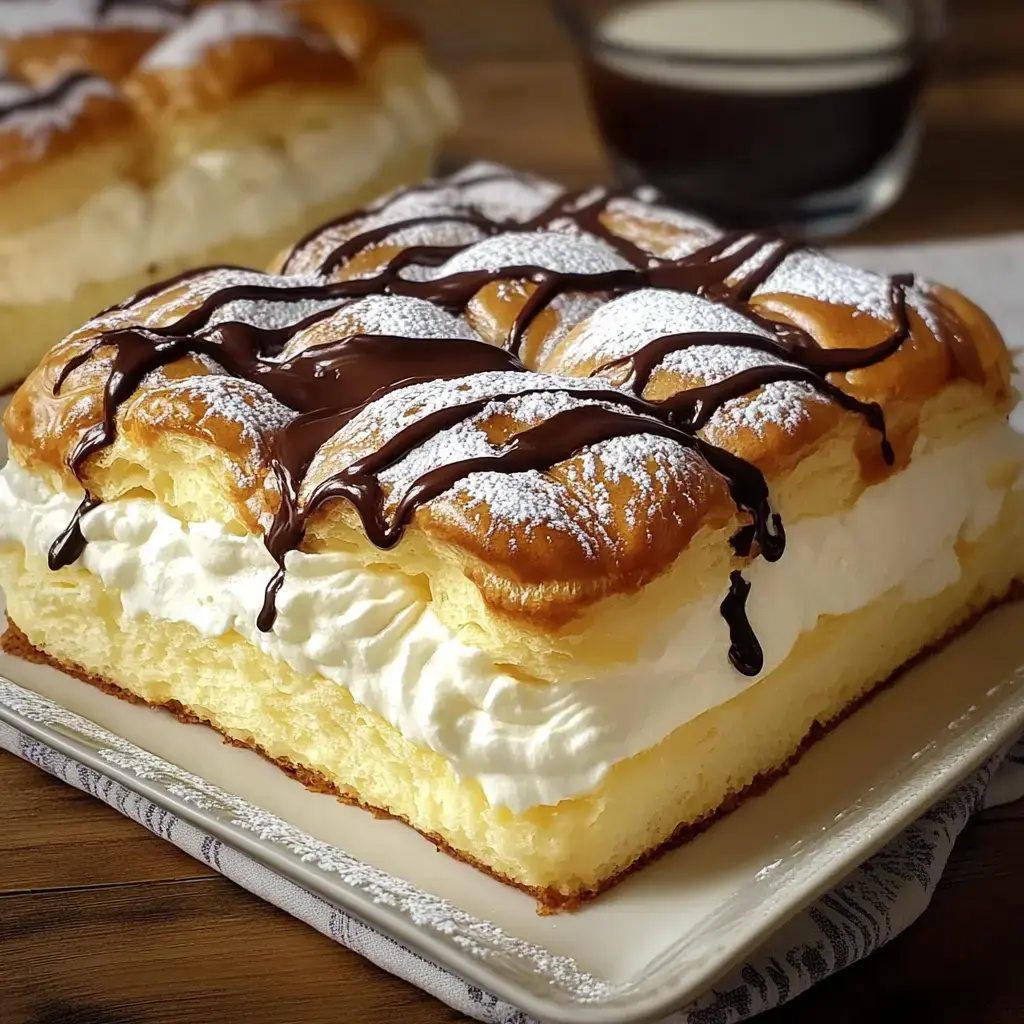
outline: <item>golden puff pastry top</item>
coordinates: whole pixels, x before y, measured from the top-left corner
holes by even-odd
[[[5,418],[14,459],[71,490],[84,486],[95,500],[148,493],[189,520],[216,519],[276,539],[277,551],[343,549],[425,578],[443,619],[488,636],[491,648],[527,664],[542,649],[560,656],[603,614],[640,594],[673,606],[711,588],[765,549],[776,512],[785,520],[844,509],[868,486],[905,466],[919,436],[942,443],[1006,416],[1013,399],[1007,349],[988,317],[958,293],[921,281],[895,282],[766,235],[725,236],[700,221],[628,195],[566,194],[550,183],[480,164],[446,180],[405,189],[300,241],[269,274],[226,268],[205,270],[168,282],[91,321],[53,349],[16,395]],[[900,335],[895,294],[907,321],[894,353],[863,368],[808,377],[806,346],[848,357]],[[744,260],[713,289],[670,286],[681,266],[705,267],[738,252]],[[664,414],[664,400],[705,396],[712,410],[693,431]],[[655,362],[642,388],[629,383],[643,353],[666,336],[685,339]],[[150,371],[114,402],[104,389],[131,364],[132,350]],[[766,485],[765,523],[756,543],[736,541],[750,526],[757,479]],[[298,462],[305,420],[342,413]],[[110,442],[79,456],[108,416]],[[879,427],[864,411],[877,405],[892,449],[887,460]],[[147,345],[171,345],[159,368],[147,361]],[[242,373],[232,361],[255,351],[259,368]],[[536,293],[554,281],[562,287],[538,305]],[[750,379],[726,400],[719,391]]]

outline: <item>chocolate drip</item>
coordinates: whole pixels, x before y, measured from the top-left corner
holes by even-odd
[[[649,263],[650,254],[606,228],[600,218],[613,194],[603,190],[590,193],[581,190],[559,195],[555,200],[533,217],[523,221],[490,218],[474,207],[468,206],[448,212],[415,215],[356,233],[332,250],[320,263],[317,273],[327,277],[351,257],[364,250],[410,228],[434,223],[461,224],[474,227],[485,237],[511,232],[532,232],[549,228],[558,221],[571,220],[582,230],[601,238],[628,261],[639,267]],[[341,226],[354,215],[334,221],[332,227]],[[308,238],[315,238],[322,229]],[[466,247],[458,246],[456,252]]]
[[[120,7],[139,8],[147,8],[166,13],[184,16],[188,11],[188,5],[187,0],[100,0],[97,11],[98,18],[102,19],[108,14]]]
[[[124,311],[141,302],[173,288],[188,281],[212,272],[227,271],[236,271],[250,274],[254,272],[250,269],[235,265],[222,264],[189,269],[167,278],[147,285],[124,300],[107,307],[97,314],[97,318],[118,311]]]
[[[687,447],[694,447],[693,438],[683,432],[644,416],[615,411],[594,405],[565,410],[515,436],[502,454],[464,460],[434,469],[414,482],[399,504],[395,517],[396,527],[405,524],[413,510],[445,492],[466,476],[478,472],[517,473],[549,469],[585,447],[617,438],[644,434],[669,438]],[[386,543],[393,543],[399,535],[380,537]]]
[[[698,437],[696,449],[704,459],[727,483],[734,502],[738,508],[751,514],[753,522],[740,530],[730,541],[734,549],[741,557],[749,556],[756,541],[760,554],[769,562],[777,561],[784,553],[786,541],[785,533],[781,517],[771,511],[767,483],[760,471],[752,464]]]
[[[750,585],[739,571],[733,571],[730,576],[730,588],[720,607],[721,613],[729,627],[731,644],[728,652],[729,660],[740,673],[747,676],[757,676],[761,671],[764,664],[763,651],[747,616],[746,604],[750,589]]]
[[[734,303],[747,303],[761,286],[766,283],[775,270],[779,268],[786,257],[796,250],[800,248],[800,243],[793,239],[785,240],[780,239],[778,243],[764,261],[754,270],[748,274],[732,290],[729,297]]]
[[[592,195],[582,191],[563,194],[527,222],[490,219],[471,206],[451,213],[419,215],[354,234],[329,254],[319,268],[322,274],[330,273],[352,256],[404,229],[426,223],[468,223],[487,236],[510,231],[534,232],[561,221],[572,221],[579,229],[601,238],[632,264],[631,268],[595,274],[554,271],[537,265],[518,265],[449,274],[423,281],[402,276],[402,271],[412,266],[438,267],[469,245],[414,245],[401,250],[373,276],[319,285],[298,285],[290,287],[236,286],[215,294],[180,323],[179,334],[200,328],[216,309],[235,298],[301,301],[312,298],[356,298],[382,293],[422,299],[460,313],[481,289],[499,281],[526,281],[538,286],[512,323],[506,347],[518,354],[526,332],[539,314],[561,295],[568,293],[619,295],[646,288],[663,288],[705,296],[732,306],[741,306],[799,244],[770,234],[728,233],[680,260],[657,259],[606,227],[601,218],[617,194],[599,190]],[[817,347],[805,332],[791,325],[780,325],[744,308],[744,312],[782,338]],[[774,242],[774,248],[752,272],[732,286],[727,281],[735,272]],[[152,295],[160,286],[137,293],[124,307]],[[357,213],[336,220],[336,227],[362,215]],[[318,234],[314,231],[294,252]],[[189,272],[171,283],[192,276]]]
[[[882,434],[882,446],[885,460],[892,465],[894,456],[885,434],[885,424],[881,409],[876,403],[865,403],[847,394],[806,367],[768,364],[742,370],[716,383],[692,388],[656,404],[666,409],[671,421],[694,431],[703,429],[714,414],[727,402],[751,393],[766,385],[787,381],[806,383],[847,410],[860,414],[868,423]]]
[[[107,81],[92,72],[76,71],[68,74],[42,91],[30,93],[22,98],[0,106],[0,125],[7,119],[21,113],[58,105],[81,83],[92,80],[102,82]]]
[[[467,245],[417,245],[400,250],[374,276],[314,285],[229,285],[214,293],[176,323],[166,327],[118,329],[99,336],[91,347],[66,362],[54,388],[58,393],[74,370],[105,348],[113,349],[100,421],[87,430],[68,456],[76,473],[88,457],[114,441],[117,410],[152,370],[192,354],[210,357],[232,376],[255,381],[297,415],[274,437],[272,465],[282,498],[264,542],[278,564],[257,623],[265,631],[273,627],[287,553],[302,545],[309,517],[331,500],[350,502],[370,542],[385,549],[397,543],[418,509],[476,472],[517,473],[549,469],[588,446],[641,433],[666,438],[698,453],[726,481],[737,507],[752,519],[731,541],[740,557],[756,552],[771,562],[784,554],[785,534],[781,519],[771,511],[767,483],[757,467],[702,439],[698,433],[721,404],[776,381],[803,381],[846,409],[858,413],[882,433],[883,453],[892,461],[880,407],[854,399],[828,380],[827,374],[864,368],[891,356],[911,333],[905,292],[912,278],[892,278],[894,331],[883,343],[863,349],[823,349],[801,328],[768,320],[749,306],[750,299],[798,244],[772,235],[729,233],[680,259],[657,259],[604,227],[610,193],[564,193],[528,221],[512,225],[468,206],[453,213],[427,214],[357,233],[329,253],[321,271],[331,273],[360,251],[409,226],[442,222],[470,224],[486,236],[512,230],[533,231],[567,221],[609,243],[631,266],[594,275],[523,264],[445,274],[424,280],[402,275],[408,267],[439,267]],[[411,384],[497,371],[525,372],[518,355],[529,326],[558,296],[568,293],[621,295],[644,287],[689,292],[731,306],[766,329],[767,334],[690,333],[655,339],[636,353],[594,371],[629,365],[627,389],[559,389],[563,393],[593,403],[563,411],[513,437],[499,453],[439,466],[416,479],[391,507],[378,476],[430,439],[482,413],[489,404],[548,389],[529,389],[489,395],[430,413],[401,429],[380,447],[322,482],[300,502],[304,481],[318,450],[372,401]],[[511,327],[504,349],[465,339],[415,339],[357,334],[341,336],[282,360],[286,345],[301,331],[332,316],[345,301],[382,292],[421,299],[460,313],[484,286],[502,280],[527,281],[536,286]],[[708,343],[750,347],[780,359],[655,403],[641,397],[654,371],[668,353]],[[264,329],[236,322],[209,325],[218,309],[236,300],[290,302],[337,300],[338,304],[286,328]],[[744,610],[749,584],[736,572],[722,607],[733,637],[730,658],[739,671],[756,675],[764,660]],[[72,523],[49,552],[54,569],[75,560],[83,548],[79,519],[98,503],[88,492]],[[125,309],[199,273],[191,272],[141,291],[117,308]],[[336,227],[367,215],[365,211],[335,221]],[[295,247],[294,256],[319,230]]]
[[[460,311],[480,289],[499,280],[527,280],[539,285],[513,324],[507,347],[518,353],[529,325],[555,298],[568,291],[628,290],[646,285],[643,276],[616,274],[603,278],[599,275],[570,275],[535,266],[514,266],[491,272],[479,271],[453,275],[427,282],[414,282],[400,276],[400,271],[409,265],[436,266],[465,249],[467,245],[407,247],[372,279],[369,291],[359,282],[341,282],[335,293],[353,296],[375,293],[380,290],[439,303]],[[524,221],[490,218],[476,208],[468,205],[449,212],[415,215],[355,233],[330,252],[317,268],[320,275],[329,276],[351,257],[407,229],[431,223],[465,224],[474,227],[485,237],[511,232],[533,232],[549,228],[561,221],[572,221],[579,229],[600,238],[639,271],[653,262],[651,255],[606,227],[601,219],[612,199],[624,194],[599,189],[562,193],[534,216]],[[286,261],[287,267],[295,253],[327,229],[319,229],[300,242]],[[356,212],[335,220],[328,228],[339,228],[363,215]]]
[[[85,550],[86,540],[81,528],[81,521],[85,514],[99,506],[102,502],[86,490],[84,496],[67,527],[60,533],[53,543],[48,553],[48,566],[52,571],[71,564],[79,558]]]
[[[786,360],[798,359],[800,363],[768,364],[742,370],[716,383],[688,389],[656,404],[667,412],[671,422],[695,431],[701,430],[725,403],[750,393],[767,384],[789,380],[806,383],[844,409],[861,415],[869,425],[881,434],[882,455],[888,465],[894,464],[894,453],[886,435],[885,419],[880,405],[860,401],[827,380],[827,373],[845,373],[874,365],[894,354],[910,335],[910,324],[905,290],[913,284],[913,275],[897,275],[891,279],[891,299],[895,328],[888,338],[873,346],[859,349],[829,349],[808,345],[797,348],[774,337],[738,332],[694,332],[656,338],[631,355],[602,365],[590,375],[595,376],[620,366],[629,366],[630,376],[625,385],[633,394],[642,395],[654,371],[669,354],[699,346],[718,345],[755,349]]]

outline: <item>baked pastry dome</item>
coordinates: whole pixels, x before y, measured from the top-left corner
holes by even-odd
[[[563,191],[551,183],[485,165],[393,193],[302,237],[266,273],[223,266],[184,273],[110,308],[52,349],[15,396],[5,418],[12,460],[0,479],[0,571],[12,623],[7,649],[48,658],[96,682],[209,723],[338,796],[398,816],[457,855],[534,894],[548,909],[576,905],[708,822],[788,766],[815,737],[911,660],[1010,594],[1024,572],[1024,444],[1005,422],[1015,401],[1006,347],[990,319],[962,295],[924,280],[868,274],[774,235],[728,233],[635,196]]]
[[[424,175],[457,113],[447,85],[429,66],[413,29],[360,0],[288,5],[265,0],[110,0],[10,0],[0,8],[0,52],[6,77],[0,84],[0,173],[6,187],[0,209],[0,328],[9,340],[0,363],[0,392],[24,377],[46,349],[91,314],[146,284],[210,260],[263,265],[295,235],[397,184]]]

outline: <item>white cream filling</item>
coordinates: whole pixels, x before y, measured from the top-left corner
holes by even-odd
[[[394,117],[382,111],[353,111],[322,131],[299,134],[289,140],[285,148],[253,147],[199,152],[149,189],[129,180],[119,180],[92,196],[76,212],[13,234],[0,235],[0,303],[29,304],[69,300],[82,284],[120,279],[151,265],[191,255],[234,239],[257,238],[288,227],[309,210],[366,185],[411,137],[396,128]]]
[[[442,754],[461,777],[477,779],[490,802],[518,811],[590,792],[613,765],[646,749],[703,712],[736,696],[757,680],[737,674],[727,661],[728,633],[718,609],[721,594],[681,608],[647,639],[638,661],[576,685],[524,683],[500,671],[486,653],[463,643],[440,622],[421,590],[399,571],[367,571],[349,554],[290,554],[274,632],[262,634],[254,625],[273,563],[258,537],[232,535],[217,523],[183,524],[150,499],[129,499],[102,505],[82,520],[88,544],[78,564],[119,594],[124,614],[188,623],[209,638],[234,632],[302,673],[319,673],[350,690],[356,700],[377,712],[410,740]],[[974,539],[995,522],[1011,487],[992,488],[993,471],[1010,463],[1018,475],[1024,462],[1024,439],[1004,426],[918,456],[906,470],[867,490],[853,508],[841,514],[789,523],[785,557],[773,565],[758,560],[745,572],[752,585],[747,611],[765,652],[764,676],[780,665],[820,616],[851,613],[898,587],[906,601],[922,600],[958,582],[961,570],[953,547],[959,538]],[[19,544],[41,557],[68,521],[78,501],[10,462],[0,474],[0,542]]]

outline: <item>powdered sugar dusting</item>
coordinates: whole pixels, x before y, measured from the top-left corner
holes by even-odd
[[[22,102],[39,92],[28,83],[15,80],[8,79],[0,81],[0,102],[3,108],[7,108]],[[13,118],[13,113],[8,113],[4,109],[0,109],[0,117]]]
[[[559,369],[571,371],[577,367],[628,358],[649,343],[668,335],[695,333],[736,333],[771,338],[768,331],[730,308],[696,296],[654,289],[635,292],[605,304],[590,317],[574,337],[568,351],[559,354]],[[810,385],[790,382],[772,382],[751,394],[725,403],[713,416],[708,427],[721,438],[721,430],[743,428],[762,436],[770,424],[789,432],[807,419],[807,402],[825,402]],[[769,365],[786,365],[785,360],[755,348],[720,344],[700,344],[668,353],[659,364],[660,369],[680,374],[692,387],[716,384],[748,369]]]
[[[463,338],[469,340],[480,340],[474,331],[462,320],[423,300],[396,296],[371,296],[345,303],[333,315],[297,334],[290,340],[281,353],[281,359],[289,359],[311,346],[325,343],[328,338],[341,338],[357,334],[406,338],[434,339]]]
[[[49,33],[57,30],[103,28],[137,28],[145,30],[158,30],[170,28],[180,23],[188,8],[185,0],[175,3],[165,2],[159,5],[143,0],[117,0],[102,6],[100,0],[4,0],[0,9],[0,35],[10,38]]]
[[[5,0],[2,7],[2,35],[11,38],[17,38],[25,35],[57,29],[89,27],[95,24],[99,0]]]
[[[275,278],[255,270],[228,268],[212,268],[198,271],[180,280],[168,282],[155,296],[135,302],[126,309],[147,308],[154,304],[158,307],[155,311],[160,320],[167,321],[169,317],[160,315],[165,310],[172,315],[179,314],[181,307],[198,305],[216,293],[228,288],[239,286],[261,286],[274,283]],[[289,277],[287,284],[293,287],[301,282]]]
[[[513,171],[504,166],[481,161],[468,166],[448,179],[463,200],[497,219],[529,220],[565,191],[561,186],[541,178]]]
[[[455,494],[480,513],[487,510],[491,531],[508,535],[511,543],[519,543],[511,534],[521,535],[531,541],[539,531],[563,534],[572,538],[588,557],[595,558],[598,554],[594,536],[603,533],[599,511],[593,504],[580,501],[559,482],[543,472],[531,471],[515,475],[515,486],[509,487],[509,475],[493,472],[473,473],[458,484]],[[529,494],[529,501],[524,501],[523,496]]]
[[[467,245],[481,239],[483,235],[479,228],[457,220],[458,209],[452,205],[414,201],[416,197],[409,195],[371,216],[332,227],[327,227],[306,241],[288,260],[288,273],[314,272],[324,264],[334,250],[350,238],[394,224],[395,230],[361,247],[360,252],[386,246],[436,245]],[[451,215],[453,220],[407,225],[402,222],[425,216],[433,217]]]
[[[580,365],[591,360],[610,361],[632,355],[649,342],[668,335],[688,333],[746,333],[766,337],[772,336],[751,320],[726,306],[689,294],[657,289],[642,289],[606,303],[591,316],[574,337],[568,358],[570,366]]]
[[[471,419],[433,437],[392,468],[380,474],[381,483],[389,490],[392,508],[416,479],[433,469],[469,458],[499,455],[505,446],[492,443],[479,425],[499,413],[525,425],[541,423],[564,411],[594,404],[613,409],[622,407],[598,401],[589,401],[569,395],[563,389],[576,386],[576,381],[554,379],[555,388],[539,393],[527,394],[492,403]],[[615,515],[601,516],[600,487],[594,479],[589,492],[598,495],[598,501],[585,505],[568,499],[562,487],[552,489],[549,478],[537,473],[529,472],[524,474],[472,474],[455,485],[452,495],[479,496],[482,488],[495,497],[497,505],[492,507],[492,520],[505,528],[511,527],[528,531],[543,526],[575,537],[584,550],[588,550],[595,532],[599,537],[605,526],[615,523]],[[645,435],[615,440],[620,447],[631,445],[639,452],[650,450]],[[506,392],[511,389],[500,379],[525,375],[494,374],[495,384]],[[531,374],[525,381],[512,379],[519,388],[533,386],[534,378]],[[601,451],[614,442],[604,442],[583,451]],[[603,511],[614,513],[609,504]]]
[[[838,262],[822,252],[813,250],[799,250],[786,257],[781,264],[756,291],[756,295],[777,293],[797,295],[837,305],[852,306],[861,313],[885,321],[892,321],[893,315],[889,278]],[[907,303],[919,312],[932,331],[937,333],[938,325],[926,295],[920,288],[907,289]],[[738,271],[738,277],[755,270],[772,250],[767,248]]]
[[[542,419],[581,401],[566,394],[566,389],[608,391],[606,382],[573,379],[542,374],[493,371],[456,379],[424,382],[390,392],[364,410],[323,447],[314,460],[303,488],[304,492],[386,442],[409,424],[440,410],[502,395],[517,396],[505,402],[492,403],[470,420],[433,436],[379,476],[390,486],[403,490],[419,476],[440,465],[496,451],[476,424],[500,411],[530,419]],[[522,391],[539,390],[545,394],[523,396]]]
[[[320,299],[288,299],[285,294],[281,299],[241,300],[227,303],[217,308],[208,320],[208,326],[235,321],[244,323],[266,330],[280,329],[294,325],[319,312],[340,306],[345,300],[335,297],[328,297]]]
[[[526,177],[495,165],[479,163],[443,180],[428,180],[422,184],[400,188],[384,196],[367,210],[369,214],[387,216],[387,222],[431,212],[454,212],[473,208],[496,220],[526,220],[545,207],[563,190],[552,183]]]
[[[156,328],[173,324],[216,294],[226,289],[243,286],[251,286],[282,291],[280,298],[240,299],[218,305],[211,313],[207,325],[236,321],[267,329],[292,325],[322,309],[342,305],[344,300],[336,297],[289,299],[288,291],[313,284],[313,279],[291,276],[275,276],[253,270],[221,268],[198,271],[193,275],[177,281],[173,280],[153,296],[137,300],[125,309],[100,314],[86,325],[87,331],[110,330],[132,326]]]
[[[259,385],[218,372],[171,380],[162,380],[159,386],[145,395],[144,413],[149,422],[166,427],[173,422],[181,422],[184,413],[188,418],[191,430],[209,434],[214,439],[223,438],[222,426],[229,423],[237,433],[230,438],[231,451],[236,457],[228,463],[233,469],[236,487],[250,489],[264,482],[267,466],[266,452],[270,439],[295,417],[295,413],[279,402]]]
[[[464,186],[461,191],[466,201],[489,216],[498,219],[525,221],[535,216],[553,201],[562,190],[555,186],[546,187],[525,181],[511,179],[499,181],[492,180]]]
[[[84,74],[67,87],[63,87],[66,77],[55,85],[49,85],[42,89],[18,82],[4,82],[0,91],[0,132],[14,131],[22,135],[32,146],[30,158],[34,160],[42,159],[51,138],[58,133],[69,131],[79,119],[87,103],[92,99],[113,99],[117,97],[115,87],[108,81],[98,76]],[[39,99],[38,103],[23,109],[10,109],[30,99]]]
[[[287,12],[276,7],[251,0],[228,0],[214,5],[198,9],[186,23],[163,39],[145,56],[139,66],[144,70],[190,67],[196,64],[208,49],[241,38],[283,38],[300,39],[320,49],[329,49],[330,45],[325,38],[306,29],[299,20]]]
[[[369,296],[353,302],[342,311],[343,315],[359,325],[361,332],[365,334],[420,338],[455,338],[478,339],[478,335],[461,319],[425,300],[399,296]]]
[[[501,533],[509,544],[521,543],[540,531],[564,535],[589,557],[596,557],[600,547],[615,547],[623,516],[628,524],[642,522],[668,484],[683,482],[685,491],[695,500],[706,491],[707,467],[698,455],[677,443],[654,435],[643,434],[609,439],[576,452],[557,470],[508,474],[490,471],[471,473],[455,484],[446,497],[471,511],[481,505],[480,522]],[[391,514],[416,480],[437,468],[473,458],[498,456],[508,441],[489,438],[483,427],[497,416],[502,423],[515,422],[520,431],[571,409],[595,405],[622,412],[623,405],[601,399],[601,393],[610,390],[604,382],[536,374],[491,372],[451,381],[434,381],[407,387],[384,396],[339,432],[316,456],[303,487],[303,501],[322,482],[389,440],[402,429],[439,410],[492,398],[480,412],[426,440],[378,476],[387,497],[385,512]],[[593,400],[569,394],[568,390],[595,392]]]
[[[698,499],[706,492],[707,466],[695,451],[666,438],[649,435],[635,435],[615,438],[584,451],[566,467],[566,477],[577,489],[584,488],[598,507],[598,521],[615,524],[621,516],[632,530],[646,518],[650,508],[670,486],[683,482],[683,491],[692,513],[698,511]],[[608,485],[616,486],[616,495],[612,496]]]
[[[394,224],[395,231],[364,247],[370,249],[383,245],[466,245],[482,240],[484,235],[481,229],[460,219],[468,213],[476,213],[498,222],[523,223],[544,209],[561,190],[556,186],[499,173],[492,165],[480,164],[454,177],[447,184],[433,183],[401,189],[386,196],[357,221],[346,221],[339,225],[329,225],[309,239],[289,258],[289,272],[310,272],[321,266],[333,250],[349,238]],[[434,220],[426,224],[402,224],[421,217],[440,218],[451,216],[452,220]]]
[[[247,381],[221,374],[207,374],[170,382],[166,389],[179,391],[191,400],[201,402],[205,407],[204,416],[239,424],[243,437],[254,444],[258,444],[285,426],[296,414],[277,401],[264,389]]]
[[[417,419],[453,405],[470,403],[499,394],[519,395],[524,391],[536,389],[553,392],[563,391],[567,388],[578,389],[608,390],[607,382],[563,377],[546,374],[492,371],[455,379],[423,382],[389,392],[355,417],[335,439],[354,449],[384,443],[409,423],[410,410],[415,410]],[[343,469],[345,465],[338,465],[335,471]]]
[[[436,279],[459,273],[481,270],[491,272],[514,266],[534,266],[561,273],[599,274],[630,268],[629,264],[606,244],[588,235],[575,235],[553,232],[509,233],[486,239],[450,259],[430,275]]]
[[[693,232],[705,238],[718,233],[712,224],[692,213],[646,202],[637,197],[614,197],[607,205],[608,212],[615,213],[644,220],[650,220],[682,230]]]
[[[736,429],[746,429],[759,436],[764,436],[769,426],[780,427],[784,433],[793,433],[810,418],[810,406],[815,404],[826,405],[829,401],[808,384],[788,381],[768,383],[756,393],[727,402],[713,415],[706,433],[709,438],[713,429],[716,436],[727,439],[735,434]]]
[[[28,83],[6,76],[6,64],[0,52],[0,105],[7,106],[19,102],[32,93],[32,88]]]
[[[171,29],[179,26],[189,12],[190,6],[187,0],[164,0],[159,6],[146,0],[113,0],[104,8],[101,19],[101,26],[112,28],[134,28],[154,31]]]
[[[312,285],[312,280],[293,277],[268,275],[256,271],[234,270],[215,270],[187,280],[182,295],[176,299],[179,306],[170,322],[182,314],[181,306],[198,306],[217,293],[229,288],[250,286],[281,290],[281,298],[239,299],[217,307],[207,322],[211,325],[234,320],[267,329],[291,325],[324,308],[342,304],[342,299],[331,297],[312,299],[289,298],[288,292],[299,287]],[[157,311],[162,323],[168,322],[165,306],[163,311]]]

